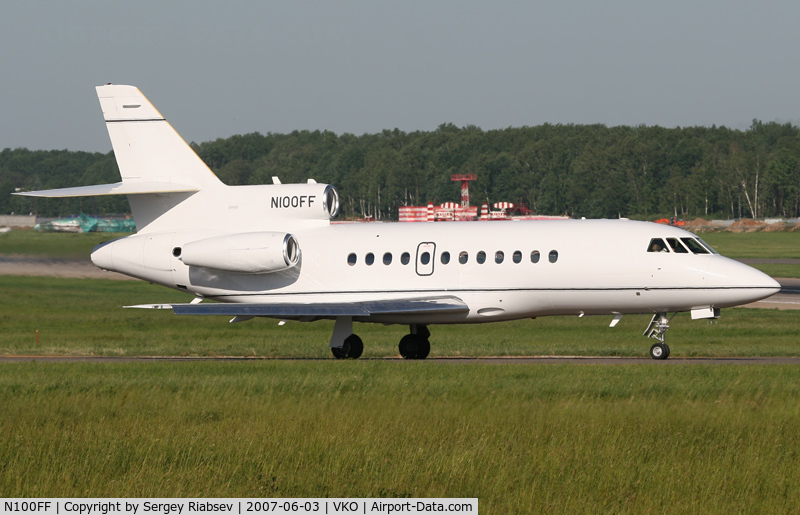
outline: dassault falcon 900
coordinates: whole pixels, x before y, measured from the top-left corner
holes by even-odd
[[[20,193],[29,196],[61,197],[127,194],[138,233],[98,245],[90,256],[96,266],[196,295],[188,304],[154,304],[135,307],[168,308],[180,315],[228,315],[233,323],[259,317],[305,321],[335,319],[330,348],[336,358],[359,358],[364,343],[353,331],[353,321],[409,325],[409,333],[399,341],[399,353],[406,359],[425,359],[430,350],[428,325],[481,323],[556,315],[610,315],[612,328],[625,314],[652,314],[645,335],[656,340],[649,351],[654,359],[665,359],[671,354],[664,337],[669,325],[668,313],[690,312],[693,319],[717,318],[722,308],[754,302],[778,292],[781,286],[766,274],[720,255],[695,235],[675,227],[625,220],[589,220],[331,224],[340,207],[336,188],[310,180],[304,184],[282,184],[276,177],[271,185],[228,186],[222,183],[135,86],[105,85],[96,88],[122,179],[119,183]]]

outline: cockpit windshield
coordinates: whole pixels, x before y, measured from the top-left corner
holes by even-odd
[[[718,254],[712,247],[701,239],[696,237],[685,237],[683,238],[652,238],[648,245],[647,252],[661,252],[681,254],[689,254],[690,252],[694,254]]]
[[[689,253],[686,249],[680,242],[677,238],[667,238],[667,240],[674,253]]]
[[[712,254],[718,254],[716,255],[720,254],[712,248],[708,243],[701,239],[702,238],[697,237],[696,240],[701,244]]]
[[[709,254],[709,251],[702,245],[698,241],[693,238],[681,238],[681,239],[691,251],[695,254]]]
[[[661,238],[654,238],[650,240],[648,248],[648,252],[669,252],[664,242]]]

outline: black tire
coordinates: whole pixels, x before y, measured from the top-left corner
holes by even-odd
[[[423,339],[419,347],[417,355],[414,359],[421,359],[419,360],[425,359],[428,357],[430,350],[430,343],[428,339]]]
[[[412,334],[407,334],[400,340],[399,347],[400,355],[405,359],[425,359],[428,355],[430,351],[430,344],[428,338],[423,338],[418,335]]]
[[[346,338],[341,348],[331,347],[331,351],[336,359],[357,359],[363,354],[363,342],[359,336],[352,334]]]
[[[421,339],[417,335],[411,334],[407,334],[401,338],[398,346],[400,355],[405,359],[417,359]]]
[[[345,345],[349,346],[348,359],[357,359],[363,354],[363,350],[364,346],[361,338],[355,334],[351,334],[348,338],[345,339]]]
[[[416,351],[416,337],[412,334],[407,334],[401,338],[398,347],[400,355],[405,359],[413,359],[413,356]]]
[[[656,343],[651,346],[650,353],[651,358],[658,360],[663,360],[667,358],[669,354],[669,348],[664,344],[660,343]]]

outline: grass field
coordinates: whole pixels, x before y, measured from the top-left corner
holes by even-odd
[[[258,319],[230,325],[227,317],[192,317],[175,315],[169,310],[143,310],[121,309],[125,305],[159,302],[187,302],[190,296],[139,281],[0,276],[0,354],[67,355],[170,355],[177,356],[210,355],[302,357],[330,357],[328,345],[333,323],[329,321],[307,323],[289,322],[282,327],[273,319]],[[612,317],[548,317],[504,323],[463,326],[431,326],[432,356],[565,355],[647,356],[651,341],[641,336],[650,318],[643,316],[625,316],[614,329],[608,327]],[[674,356],[749,356],[800,355],[797,331],[800,312],[737,308],[723,310],[722,318],[713,323],[691,320],[688,314],[680,314],[673,319],[667,338]],[[407,331],[407,327],[356,323],[355,330],[365,342],[364,357],[397,356],[397,342]]]
[[[779,259],[800,259],[800,232],[761,232],[747,233],[713,232],[711,233],[700,233],[701,238],[710,244],[722,255],[736,259],[756,259],[760,258]]]
[[[93,248],[99,243],[124,236],[128,236],[131,234],[99,233],[39,233],[32,230],[15,230],[9,233],[0,234],[0,254],[6,254],[31,255],[46,258],[88,258]]]
[[[363,361],[359,362],[288,362],[84,364],[22,363],[2,365],[0,376],[0,497],[151,497],[479,497],[482,513],[794,513],[800,505],[800,366],[512,366]]]
[[[746,233],[714,232],[712,233],[701,233],[700,236],[723,255],[736,259],[800,259],[800,232],[762,232]],[[773,277],[800,278],[800,265],[792,264],[753,264],[752,266]]]
[[[478,497],[483,514],[577,513],[798,513],[800,494],[800,366],[648,365],[626,366],[556,365],[490,365],[397,361],[340,361],[332,359],[320,361],[152,362],[139,363],[0,363],[0,497]],[[0,276],[0,354],[79,355],[209,355],[327,357],[332,322],[278,324],[270,319],[228,325],[226,317],[179,317],[168,311],[123,310],[122,305],[190,300],[187,295],[143,282]],[[626,316],[613,330],[607,327],[611,317],[551,317],[500,324],[432,327],[432,356],[541,355],[594,355],[647,356],[650,342],[641,335],[650,317]],[[686,314],[675,317],[667,337],[674,356],[800,355],[797,311],[740,309],[725,309],[719,322],[691,321]],[[726,235],[702,235],[723,251],[730,244],[743,256],[796,258],[796,241],[769,233]],[[365,342],[365,357],[395,356],[405,326],[355,325]],[[50,245],[52,258],[89,252],[96,240],[66,238]],[[10,245],[0,234],[0,254],[30,254],[21,241]]]

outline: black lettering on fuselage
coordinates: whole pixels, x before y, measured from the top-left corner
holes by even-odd
[[[271,197],[270,206],[272,208],[304,208],[313,206],[316,196],[312,195],[301,195],[297,196]]]

